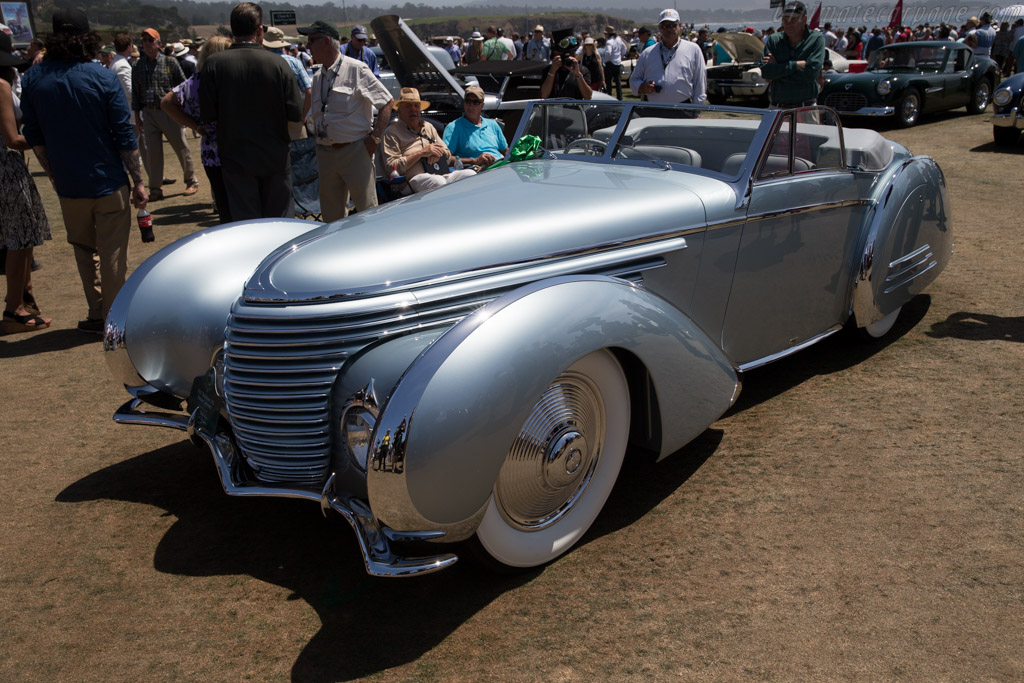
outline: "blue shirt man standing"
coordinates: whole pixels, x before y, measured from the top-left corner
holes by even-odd
[[[99,34],[90,29],[86,15],[78,9],[58,9],[53,16],[53,34],[47,41],[47,55],[40,64],[28,70],[23,78],[22,107],[25,136],[41,165],[53,181],[60,202],[68,240],[72,244],[88,307],[87,319],[77,324],[80,330],[101,334],[111,304],[126,278],[128,242],[131,226],[132,202],[141,209],[149,201],[127,100],[118,77],[95,60],[102,44]],[[131,191],[125,169],[131,177]]]
[[[342,50],[342,55],[355,59],[363,61],[371,70],[375,76],[379,77],[379,68],[376,56],[366,45],[368,39],[368,35],[364,26],[360,25],[356,25],[351,32],[350,41],[346,44]]]

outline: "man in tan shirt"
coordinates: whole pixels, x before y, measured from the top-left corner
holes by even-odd
[[[314,61],[322,65],[312,80],[312,115],[315,131],[319,180],[319,195],[323,220],[330,222],[347,216],[350,195],[358,211],[377,206],[373,157],[380,142],[381,133],[389,120],[394,103],[390,93],[364,62],[341,55],[338,30],[328,22],[317,20],[308,27],[299,28],[297,32],[307,36],[307,45]],[[377,117],[374,125],[374,110]]]
[[[431,103],[421,100],[417,88],[402,88],[397,104],[398,120],[389,125],[383,135],[383,153],[387,169],[393,168],[406,177],[413,192],[420,192],[436,188],[476,174],[474,170],[450,170],[457,160],[444,143],[435,128],[421,119],[421,112],[429,107]]]

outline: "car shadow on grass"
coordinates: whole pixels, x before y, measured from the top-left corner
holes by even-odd
[[[352,680],[412,662],[436,646],[496,598],[535,579],[544,569],[509,576],[495,574],[465,560],[439,573],[403,580],[379,579],[367,576],[353,533],[337,514],[325,519],[310,501],[260,498],[233,498],[222,493],[208,453],[183,441],[104,468],[73,483],[57,496],[57,501],[71,503],[110,499],[159,507],[176,519],[154,550],[154,566],[158,571],[185,576],[247,575],[288,589],[288,600],[303,600],[316,610],[322,628],[298,653],[291,672],[294,679]],[[709,429],[660,464],[649,453],[631,451],[604,509],[576,548],[635,523],[684,485],[718,449],[724,434],[720,429]],[[866,342],[830,340],[783,361],[748,376],[741,410],[785,390],[814,375],[838,371],[867,359],[916,325],[927,311],[930,299],[921,295],[907,304],[889,339]]]

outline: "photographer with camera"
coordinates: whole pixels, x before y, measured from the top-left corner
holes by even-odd
[[[573,29],[563,29],[552,32],[552,48],[554,55],[552,62],[541,88],[541,98],[565,98],[591,100],[593,91],[590,85],[591,75],[587,67],[582,67],[574,54],[579,46],[578,40],[572,35]]]
[[[661,12],[658,26],[662,41],[646,49],[639,57],[629,79],[631,91],[648,101],[662,103],[704,103],[706,99],[706,67],[701,49],[697,44],[680,38],[680,17],[675,9],[667,9]]]

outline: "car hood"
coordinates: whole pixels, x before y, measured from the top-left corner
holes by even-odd
[[[757,62],[761,60],[765,47],[763,41],[758,37],[748,33],[721,33],[714,36],[715,40],[735,62]]]
[[[888,72],[863,72],[859,73],[845,73],[831,74],[826,77],[825,90],[840,90],[847,89],[860,91],[861,90],[874,89],[880,80],[887,79],[894,79],[903,74],[896,74]]]
[[[464,97],[464,90],[462,86],[429,51],[406,23],[398,15],[382,15],[369,22],[379,45],[396,77],[402,87],[413,87],[419,89],[422,96],[431,93],[442,93]]]
[[[391,293],[495,268],[512,269],[539,259],[624,242],[664,230],[705,225],[703,197],[732,196],[732,189],[723,182],[684,172],[566,160],[535,160],[507,165],[431,192],[408,197],[315,229],[275,250],[257,269],[245,286],[245,299],[254,302],[295,302],[355,298]]]

